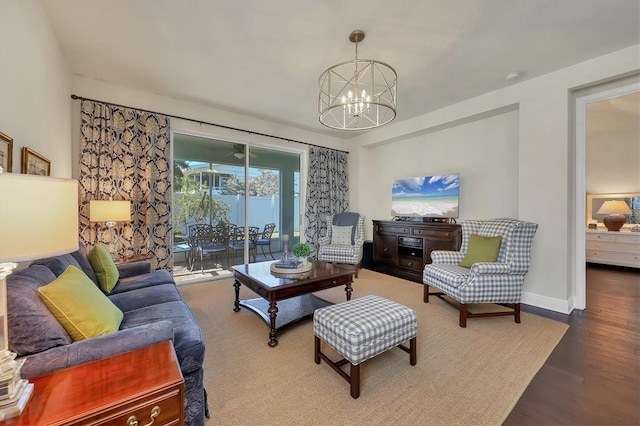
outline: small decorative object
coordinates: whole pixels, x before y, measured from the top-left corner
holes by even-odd
[[[596,220],[592,220],[588,225],[588,229],[597,229],[597,222]]]
[[[283,234],[282,239],[282,247],[283,251],[282,260],[285,261],[288,259],[288,247],[289,235],[285,234]]]
[[[21,165],[21,173],[26,174],[46,176],[50,176],[50,160],[42,156],[29,148],[23,147],[21,153],[22,164]]]
[[[298,243],[293,246],[293,255],[297,257],[299,261],[306,262],[311,253],[310,247],[308,244],[304,243]]]
[[[12,159],[13,143],[13,139],[4,133],[0,132],[0,172],[12,172]]]
[[[631,232],[640,232],[640,225],[637,225],[631,228]]]
[[[607,214],[603,221],[609,232],[610,231],[619,231],[626,221],[625,215],[632,214],[631,210],[625,202],[621,200],[611,200],[609,201],[605,201],[597,212],[597,214]]]
[[[274,274],[279,274],[278,277],[286,278],[288,277],[301,278],[297,274],[310,271],[314,265],[310,262],[303,263],[294,258],[284,261],[282,260],[271,263],[270,267],[270,271]]]
[[[7,350],[3,350],[0,354],[0,418],[6,419],[21,414],[24,408],[31,397],[34,386],[25,379],[21,378],[20,371],[26,359],[15,360],[16,354]]]

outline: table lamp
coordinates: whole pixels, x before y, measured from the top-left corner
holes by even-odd
[[[33,389],[33,385],[20,378],[20,369],[24,361],[15,361],[16,354],[8,350],[8,331],[6,278],[17,266],[17,262],[21,262],[68,253],[78,249],[78,185],[76,180],[22,174],[0,173],[0,262],[0,314],[2,321],[2,329],[0,337],[0,419],[12,417],[21,413],[29,399]]]
[[[627,220],[625,216],[632,213],[630,208],[624,201],[618,200],[611,200],[609,201],[605,201],[599,209],[598,208],[597,214],[606,214],[603,221],[608,231],[619,231]]]
[[[105,222],[110,231],[109,244],[110,252],[114,253],[114,228],[117,222],[127,221],[131,220],[131,201],[111,200],[90,200],[90,222]]]

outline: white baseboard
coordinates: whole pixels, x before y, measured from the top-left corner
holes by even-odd
[[[573,309],[573,303],[569,300],[558,299],[533,293],[523,292],[522,295],[522,303],[533,306],[565,314],[570,314]]]

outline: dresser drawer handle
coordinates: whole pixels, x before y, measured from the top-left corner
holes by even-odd
[[[160,412],[160,407],[158,406],[154,406],[151,411],[150,418],[150,422],[143,426],[150,426],[154,424],[156,418],[159,416]],[[136,417],[132,415],[128,418],[127,422],[127,426],[137,426],[139,425],[138,421]]]

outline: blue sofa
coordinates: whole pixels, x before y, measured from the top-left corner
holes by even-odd
[[[185,383],[185,425],[202,425],[208,413],[205,390],[203,384],[203,364],[205,349],[204,339],[200,328],[188,307],[182,300],[171,274],[165,270],[151,271],[151,264],[145,261],[117,264],[120,276],[118,283],[107,296],[125,315],[118,332],[74,342],[64,329],[43,303],[38,293],[38,288],[53,281],[71,265],[80,269],[98,286],[96,275],[87,257],[87,250],[82,246],[77,252],[34,261],[27,268],[16,271],[7,278],[8,324],[9,349],[26,360],[21,372],[24,378],[36,377],[50,372],[168,340],[173,342]]]

